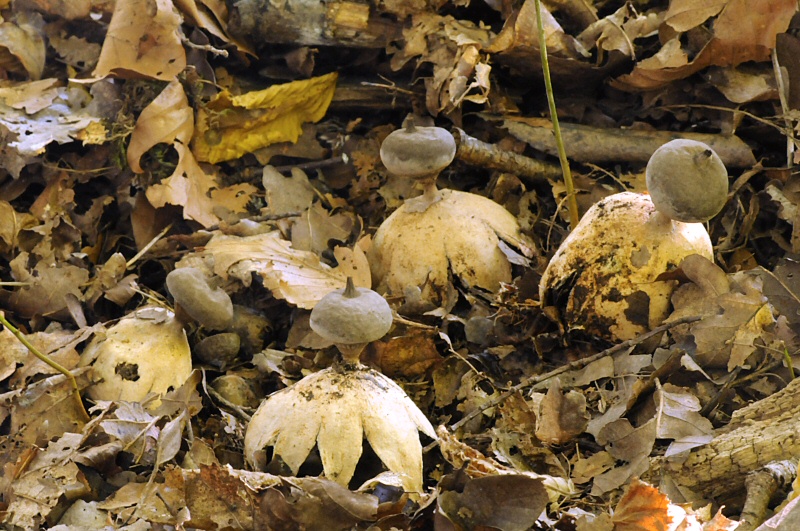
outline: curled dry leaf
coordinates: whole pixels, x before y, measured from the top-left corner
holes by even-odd
[[[267,212],[277,215],[304,211],[310,207],[315,197],[316,193],[305,172],[298,168],[292,168],[291,176],[285,177],[272,166],[268,165],[263,168],[262,177],[262,183],[266,192]]]
[[[218,223],[219,219],[214,212],[214,205],[208,193],[218,186],[213,172],[209,173],[199,165],[188,145],[194,131],[194,117],[184,90],[180,82],[174,80],[140,113],[128,147],[127,157],[128,163],[134,172],[143,173],[139,160],[145,152],[159,143],[171,144],[178,154],[178,163],[172,175],[157,184],[150,186],[146,192],[147,198],[154,207],[162,207],[167,204],[182,205],[185,219],[192,219],[207,227]]]
[[[272,86],[266,89],[234,96],[226,90],[198,111],[198,124],[193,143],[193,150],[199,160],[215,163],[233,159],[279,142],[296,142],[302,132],[302,123],[307,122],[317,122],[325,116],[335,90],[338,74],[335,72],[321,76]]]
[[[703,319],[695,323],[679,326],[671,332],[678,342],[691,337],[693,344],[690,352],[699,365],[705,368],[725,368],[729,371],[744,364],[750,355],[754,353],[775,321],[773,307],[762,292],[762,280],[757,273],[741,272],[729,275],[709,260],[698,257],[688,257],[681,263],[681,269],[693,281],[678,288],[672,298],[674,310],[669,319],[673,320],[690,315],[701,315]]]
[[[586,398],[580,392],[573,390],[563,393],[560,384],[556,379],[551,385],[547,393],[541,402],[536,427],[536,437],[546,444],[556,445],[565,443],[583,433],[587,425],[589,417],[586,410]]]
[[[422,451],[418,431],[436,439],[433,427],[414,403],[398,385],[381,373],[358,366],[350,365],[326,369],[306,377],[293,386],[276,393],[263,402],[250,421],[245,438],[245,456],[248,462],[257,468],[266,466],[262,450],[266,447],[274,447],[274,453],[296,474],[314,446],[318,447],[326,477],[346,486],[352,477],[362,452],[362,442],[365,438],[386,467],[400,476],[405,490],[411,493],[422,493]]]
[[[443,457],[456,469],[463,470],[470,478],[479,478],[500,475],[523,475],[534,479],[541,480],[546,490],[549,501],[557,504],[565,498],[575,494],[576,490],[571,480],[567,478],[525,471],[503,465],[494,459],[467,445],[459,440],[443,426],[439,426],[436,430],[438,436]]]
[[[54,265],[49,265],[42,259],[30,272],[25,266],[29,257],[28,253],[22,252],[11,263],[11,269],[15,279],[26,284],[12,293],[9,302],[9,308],[21,315],[26,317],[39,316],[48,316],[67,320],[78,301],[82,301],[84,297],[80,288],[89,282],[89,272],[85,269],[68,263],[60,262]]]
[[[750,61],[769,61],[771,52],[775,47],[776,35],[785,32],[797,9],[796,3],[792,0],[775,0],[767,3],[749,0],[732,0],[726,3],[713,22],[712,36],[699,51],[684,49],[685,36],[681,32],[665,42],[660,50],[653,56],[640,60],[632,72],[615,79],[611,84],[623,90],[650,90],[662,87],[673,81],[683,79],[709,66],[735,66]],[[665,23],[670,26],[669,30],[682,29],[693,26],[702,18],[706,18],[719,8],[720,1],[704,2],[705,9],[694,9],[689,17],[686,8],[687,2],[671,2]],[[693,2],[691,8],[698,8]]]
[[[301,308],[310,309],[330,291],[344,287],[348,276],[353,277],[355,286],[370,287],[369,265],[365,256],[358,246],[352,249],[339,247],[334,250],[334,255],[339,263],[338,267],[334,268],[322,263],[317,254],[293,249],[290,242],[282,239],[278,231],[268,233],[243,237],[220,235],[214,236],[204,249],[203,254],[213,257],[214,273],[225,279],[232,277],[237,278],[247,285],[251,283],[251,272],[256,272],[263,278],[265,287],[271,290],[275,297],[284,299]]]
[[[667,529],[672,519],[668,512],[669,499],[656,488],[642,481],[635,479],[629,484],[615,509],[612,519],[615,531],[643,531]]]
[[[506,531],[524,531],[531,528],[547,506],[548,498],[546,490],[541,480],[524,475],[498,475],[473,479],[466,478],[463,485],[456,485],[451,489],[441,488],[449,478],[443,479],[438,497],[438,507],[440,512],[461,529],[500,529]]]

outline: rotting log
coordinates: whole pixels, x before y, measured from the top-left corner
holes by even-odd
[[[676,488],[681,492],[690,492],[701,499],[712,500],[734,506],[741,502],[745,492],[746,475],[772,462],[800,457],[800,378],[792,381],[786,388],[735,412],[729,424],[715,431],[713,440],[705,445],[673,459],[662,457],[653,458],[648,473],[641,478],[654,483]]]
[[[231,2],[228,30],[233,37],[243,40],[257,49],[266,43],[278,43],[313,46],[333,46],[375,48],[382,48],[401,36],[402,25],[390,18],[383,16],[369,3],[341,0],[286,0],[282,2],[267,0],[236,0]]]

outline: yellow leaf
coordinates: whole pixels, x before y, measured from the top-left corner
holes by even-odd
[[[318,77],[273,86],[266,89],[235,96],[226,91],[221,93],[197,113],[197,126],[193,142],[193,150],[198,160],[214,163],[233,159],[278,142],[296,142],[301,133],[303,122],[317,122],[324,116],[332,99],[338,76],[336,72]]]

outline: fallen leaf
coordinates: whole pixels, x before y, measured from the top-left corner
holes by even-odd
[[[614,51],[630,57],[635,57],[634,40],[649,36],[657,29],[662,20],[659,14],[651,12],[647,13],[641,13],[634,9],[629,4],[625,4],[615,12],[593,23],[583,30],[577,38],[586,49],[590,49],[594,47],[607,52]]]
[[[266,165],[262,173],[262,184],[266,192],[267,212],[278,215],[295,212],[303,212],[310,207],[316,195],[314,188],[309,182],[307,175],[301,169],[293,168],[290,176],[285,177],[272,166]]]
[[[11,263],[11,269],[16,280],[27,284],[14,291],[10,299],[10,308],[23,317],[42,316],[47,316],[65,319],[70,315],[66,312],[70,304],[70,299],[79,301],[84,299],[81,287],[87,284],[89,279],[89,272],[84,268],[66,263],[60,263],[52,266],[41,261],[30,271],[24,267],[28,257],[27,253],[20,253]]]
[[[144,171],[140,165],[140,158],[148,150],[157,144],[162,143],[172,144],[176,141],[188,146],[194,130],[194,117],[182,85],[176,80],[172,80],[141,113],[138,118],[127,149],[127,160],[130,167],[136,174]]]
[[[72,142],[89,126],[100,121],[99,117],[94,117],[86,106],[91,96],[81,87],[55,87],[47,80],[37,82],[19,84],[13,88],[6,88],[0,95],[5,101],[0,106],[0,124],[16,136],[7,144],[22,156],[33,156],[43,153],[47,145],[53,142],[61,144]]]
[[[89,16],[92,9],[92,0],[31,0],[30,5],[35,5],[38,11],[58,17],[62,17],[68,20],[72,20],[85,18]]]
[[[67,432],[79,432],[85,424],[85,412],[77,403],[72,385],[61,373],[33,383],[22,389],[11,391],[0,395],[0,419],[5,420],[5,414],[11,417],[9,432],[20,434],[20,440],[41,446]],[[73,372],[80,388],[85,388],[88,384],[88,378],[85,370],[78,370]]]
[[[46,55],[46,46],[43,36],[38,28],[41,21],[40,15],[23,11],[17,14],[14,22],[5,21],[0,24],[0,53],[4,69],[13,73],[26,75],[33,80],[39,80],[44,70]]]
[[[337,212],[332,214],[319,201],[303,212],[292,226],[292,246],[299,250],[308,250],[320,255],[328,251],[332,245],[347,242],[357,224],[356,216],[348,212]]]
[[[302,123],[307,122],[317,122],[323,118],[332,99],[338,76],[336,72],[318,77],[272,86],[266,89],[236,96],[226,91],[221,92],[216,98],[197,111],[198,123],[193,142],[193,150],[198,160],[214,163],[234,159],[275,143],[288,141],[296,142],[302,132]]]
[[[483,527],[500,529],[504,531],[524,531],[531,528],[544,510],[549,500],[542,481],[521,475],[499,475],[467,480],[461,491],[440,489],[438,500],[439,510],[455,524],[464,529],[478,529]]]
[[[771,52],[775,47],[776,35],[785,32],[797,8],[794,0],[778,0],[771,2],[756,0],[729,0],[713,23],[713,36],[692,60],[682,48],[680,36],[670,39],[655,56],[640,61],[631,73],[623,75],[612,81],[612,85],[623,90],[652,90],[663,86],[672,81],[683,79],[709,66],[735,66],[748,61],[762,62],[769,61]]]
[[[642,481],[635,479],[629,484],[614,511],[612,518],[614,525],[614,531],[665,531],[672,520],[668,513],[669,500],[666,496],[660,493],[658,489]]]
[[[68,459],[81,440],[81,434],[66,433],[59,439],[48,444],[46,449],[35,456],[24,473],[12,483],[6,515],[2,523],[26,529],[37,529],[46,524],[46,519],[52,517],[54,513],[60,515],[59,506],[65,509],[68,500],[88,495],[92,491],[89,482],[76,463]]]
[[[212,191],[218,187],[215,170],[201,167],[195,159],[191,151],[184,144],[176,142],[174,146],[178,154],[179,162],[173,174],[159,183],[149,187],[146,192],[147,198],[153,207],[162,207],[168,204],[183,206],[183,218],[196,221],[205,227],[210,227],[218,224],[220,220],[215,211],[215,205],[211,198]]]
[[[354,249],[339,247],[333,251],[340,265],[334,268],[322,263],[316,254],[293,249],[290,242],[282,239],[278,231],[245,237],[217,235],[212,238],[202,252],[214,258],[214,272],[222,278],[236,277],[247,286],[251,281],[251,273],[256,272],[262,277],[265,287],[273,292],[274,296],[304,309],[310,309],[324,296],[335,289],[344,288],[348,276],[352,277],[356,287],[369,287],[371,283],[370,271],[364,254],[357,245]]]
[[[709,18],[715,16],[728,4],[729,0],[672,0],[664,16],[664,22],[670,26],[676,31],[681,32],[687,31],[702,24]]]
[[[562,393],[560,381],[556,380],[551,384],[547,393],[541,403],[537,421],[536,436],[546,444],[556,445],[565,443],[584,432],[588,422],[589,417],[586,411],[586,400],[583,394],[574,390]]]
[[[668,383],[657,389],[654,395],[657,410],[656,415],[656,437],[663,439],[675,439],[664,455],[671,456],[708,443],[713,439],[713,427],[710,421],[699,414],[701,407],[698,398],[686,390]]]
[[[434,341],[437,336],[436,332],[432,330],[409,329],[407,333],[384,341],[372,342],[367,348],[362,358],[363,362],[376,367],[384,374],[390,377],[415,377],[424,375],[431,367],[439,363],[443,358],[438,352]]]
[[[696,257],[691,262],[681,266],[684,271],[694,282],[680,286],[674,293],[672,299],[674,310],[668,320],[693,315],[702,316],[701,321],[677,327],[671,332],[677,340],[691,335],[694,344],[689,347],[690,352],[700,366],[704,368],[726,367],[728,371],[744,364],[763,342],[775,320],[772,307],[762,292],[760,277],[743,271],[728,276],[717,266],[708,260]]]
[[[127,153],[128,164],[135,173],[144,172],[140,165],[141,156],[152,147],[160,143],[171,144],[178,154],[178,164],[171,175],[157,184],[152,185],[146,189],[147,198],[153,207],[162,207],[168,204],[181,205],[185,219],[192,219],[207,227],[217,224],[220,218],[214,213],[215,206],[210,194],[212,190],[218,188],[215,172],[202,167],[197,163],[191,150],[187,147],[194,130],[194,117],[182,85],[177,81],[172,81],[140,114],[130,140]]]
[[[117,3],[116,4],[93,76],[100,77],[110,75],[127,79],[140,78],[172,81],[186,66],[186,56],[181,39],[181,17],[173,5],[172,0],[131,0]]]

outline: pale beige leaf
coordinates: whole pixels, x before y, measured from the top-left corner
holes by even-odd
[[[186,67],[186,56],[181,40],[181,17],[175,9],[171,0],[129,0],[116,3],[114,11],[94,74],[97,78],[109,75],[125,78],[140,78],[172,81]]]
[[[189,106],[187,97],[181,84],[176,80],[170,83],[141,113],[138,118],[128,146],[127,155],[128,164],[134,172],[139,173],[144,172],[140,165],[140,158],[148,150],[159,143],[171,144],[176,140],[185,145],[189,142],[194,130],[194,124],[193,111]]]
[[[251,272],[256,272],[263,278],[265,286],[278,298],[284,299],[301,308],[310,309],[324,296],[335,289],[344,288],[347,276],[352,276],[356,287],[370,287],[371,279],[366,259],[360,248],[336,250],[335,254],[340,261],[340,267],[334,268],[322,263],[317,255],[310,252],[293,249],[290,242],[282,239],[278,231],[268,233],[244,237],[217,235],[206,245],[203,253],[214,258],[214,273],[223,278],[236,277],[248,286]]]
[[[704,23],[707,19],[718,14],[730,0],[672,0],[664,17],[664,21],[676,31],[680,32],[684,32],[697,26]]]
[[[712,438],[713,427],[710,421],[698,413],[701,407],[698,398],[686,390],[669,383],[657,390],[654,396],[657,409],[656,415],[657,433],[658,438],[676,440],[667,451],[667,456],[708,443]]]

